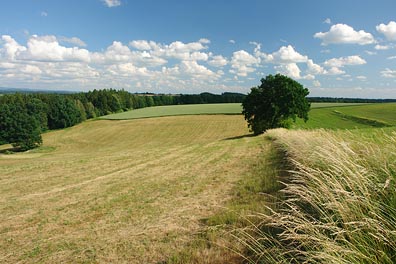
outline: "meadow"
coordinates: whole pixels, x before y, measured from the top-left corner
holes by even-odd
[[[179,105],[159,106],[137,109],[130,111],[113,114],[102,117],[100,119],[119,120],[131,119],[146,118],[154,117],[171,116],[186,115],[225,114],[235,114],[239,115],[242,111],[242,106],[238,103],[230,103],[228,104],[199,104]]]
[[[308,123],[297,123],[292,131],[275,130],[257,137],[252,137],[242,116],[236,114],[240,104],[216,105],[210,110],[207,105],[154,107],[136,110],[102,118],[121,120],[91,120],[72,127],[43,134],[44,145],[37,149],[22,153],[8,153],[8,144],[0,147],[0,263],[110,263],[240,263],[244,260],[251,263],[290,263],[290,251],[298,257],[297,261],[310,258],[313,262],[378,263],[393,263],[389,252],[395,249],[395,198],[394,147],[396,141],[392,125],[396,124],[395,104],[339,105],[313,104]],[[295,251],[268,235],[268,223],[278,230],[286,230],[284,241],[295,241]],[[283,207],[300,210],[291,218],[275,210]],[[313,173],[318,181],[306,182]],[[295,207],[292,201],[297,201],[297,206],[308,203],[309,207]],[[171,108],[175,116],[166,116]],[[313,219],[312,212],[320,216]],[[389,213],[384,215],[384,207]]]
[[[107,115],[100,118],[102,119],[115,120],[123,120],[130,119],[145,118],[167,116],[187,115],[222,114],[241,114],[242,110],[242,105],[238,103],[230,103],[226,104],[201,104],[179,105],[159,106],[137,109],[130,111]],[[311,106],[312,109],[320,108],[339,107],[362,105],[357,103],[312,103]]]
[[[23,153],[0,154],[0,262],[17,263],[92,263],[99,262],[156,263],[165,260],[188,244],[203,227],[202,221],[223,208],[232,195],[233,186],[251,170],[251,165],[266,144],[260,137],[243,137],[249,133],[242,115],[201,115],[113,121],[106,120],[88,121],[73,127],[43,134],[44,147]]]

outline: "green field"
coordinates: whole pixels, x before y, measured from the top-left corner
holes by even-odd
[[[333,129],[348,129],[363,128],[384,127],[396,125],[396,103],[384,103],[382,104],[374,104],[350,105],[340,106],[340,105],[324,107],[322,108],[317,105],[314,105],[309,113],[309,120],[305,123],[301,120],[297,120],[295,128],[310,129],[322,128]]]
[[[226,104],[203,104],[181,105],[160,106],[143,108],[104,116],[100,119],[117,120],[121,120],[143,118],[158,117],[165,116],[188,115],[216,114],[241,114],[242,110],[241,104],[237,103],[230,103]],[[346,103],[312,103],[310,108],[326,108],[340,106],[349,106],[360,105],[362,104]]]
[[[312,103],[308,122],[304,123],[301,119],[297,121],[293,128],[312,129],[320,128],[335,129],[353,129],[358,128],[362,129],[376,127],[384,127],[396,125],[396,103],[378,104],[365,104],[343,103]],[[196,105],[178,105],[151,107],[133,110],[101,117],[101,119],[116,120],[121,120],[156,117],[166,116],[189,115],[216,114],[241,114],[242,108],[240,104],[198,104]]]
[[[160,117],[165,116],[188,115],[218,114],[241,114],[242,110],[241,104],[237,103],[231,103],[227,104],[202,104],[182,105],[160,106],[143,108],[115,114],[108,115],[100,118],[102,119],[117,120],[134,119],[141,118]]]

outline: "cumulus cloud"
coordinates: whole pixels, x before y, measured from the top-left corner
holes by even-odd
[[[112,7],[116,7],[121,5],[121,1],[119,0],[102,0],[102,1],[106,6],[111,8]]]
[[[209,62],[208,60],[208,64],[215,67],[222,67],[226,65],[227,65],[228,62],[227,59],[220,55],[215,55],[217,56],[213,56]]]
[[[22,52],[26,51],[26,47],[23,46],[18,43],[12,37],[8,35],[3,35],[2,38],[3,43],[4,41],[3,48],[4,49],[0,49],[1,54],[2,52],[2,57],[4,57],[12,61],[16,59],[16,57],[20,55]]]
[[[115,75],[119,75],[127,77],[136,76],[147,76],[150,74],[147,68],[145,67],[137,67],[131,63],[122,63],[120,64],[115,64],[108,67],[107,69],[111,74]]]
[[[283,46],[277,51],[269,55],[268,56],[267,60],[274,63],[295,63],[306,62],[308,61],[308,57],[303,55],[294,50],[294,48],[290,45],[286,46]]]
[[[283,64],[276,66],[275,67],[275,68],[278,72],[282,74],[290,77],[296,79],[301,79],[301,74],[300,76],[301,71],[297,64],[295,63],[289,63],[287,64]]]
[[[89,62],[90,60],[89,51],[85,49],[81,49],[76,47],[68,48],[61,46],[57,40],[55,36],[45,36],[41,37],[34,35],[28,40],[26,52],[22,53],[21,56],[22,59],[32,60],[39,61],[80,61]]]
[[[195,61],[182,61],[180,64],[180,70],[185,73],[198,77],[211,77],[216,75],[216,74],[204,66],[199,64]]]
[[[331,67],[343,67],[346,65],[359,65],[366,64],[366,61],[359,56],[355,55],[353,56],[344,57],[329,59],[331,60],[326,60],[324,63],[324,65]]]
[[[210,40],[205,38],[201,38],[199,41],[200,43],[205,44],[209,44],[210,42]]]
[[[326,24],[331,24],[332,22],[330,18],[327,18],[322,22]]]
[[[396,41],[396,23],[395,21],[391,21],[386,25],[381,23],[381,24],[376,26],[376,30],[380,33],[381,33],[390,41]]]
[[[364,31],[363,30],[355,31],[353,27],[345,24],[337,24],[332,26],[328,32],[319,32],[314,34],[314,38],[318,38],[322,40],[322,45],[335,44],[356,44],[363,45],[372,44],[376,42],[374,38],[371,34]]]
[[[307,62],[307,70],[309,74],[317,75],[318,74],[323,74],[325,71],[323,67],[319,65],[314,63],[313,60],[309,59]]]
[[[345,73],[346,72],[342,70],[337,67],[332,67],[327,70],[325,72],[326,75],[340,75]]]
[[[230,38],[229,43],[234,44],[236,43],[235,40],[231,39]]]
[[[257,64],[260,63],[260,59],[255,57],[249,53],[244,50],[241,50],[234,52],[231,61],[231,68],[235,70],[230,71],[231,73],[235,73],[236,75],[245,77],[249,73],[253,72],[256,70],[252,66]]]
[[[396,78],[396,70],[392,70],[388,68],[384,69],[386,70],[381,71],[381,76],[385,77],[386,78]]]

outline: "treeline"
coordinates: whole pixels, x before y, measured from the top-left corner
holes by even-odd
[[[72,126],[88,119],[119,112],[146,107],[167,105],[184,104],[221,103],[226,103],[243,102],[244,94],[226,93],[219,95],[208,93],[203,93],[195,95],[167,95],[143,94],[132,94],[123,90],[105,89],[103,90],[95,90],[83,93],[66,94],[40,93],[24,94],[20,93],[12,94],[3,94],[0,98],[0,144],[10,143],[16,148],[22,150],[26,150],[34,148],[42,144],[42,139],[41,134],[47,130],[60,129]]]
[[[219,95],[205,92],[207,93],[195,94],[183,94],[176,97],[175,98],[177,104],[201,104],[222,103],[242,103],[243,99],[247,96],[245,94],[235,93],[226,92]]]
[[[307,97],[308,101],[310,102],[314,102],[318,103],[320,102],[339,103],[379,103],[396,102],[396,99],[374,99],[354,98],[343,98],[323,97]]]
[[[134,109],[159,105],[169,105],[175,103],[174,96],[167,95],[149,96],[143,96],[132,94],[123,90],[118,91],[111,89],[96,90],[85,93],[67,94],[7,94],[0,96],[0,144],[10,143],[16,148],[22,150],[26,150],[34,148],[42,144],[42,139],[41,134],[47,130],[64,128],[72,126],[88,119],[97,117],[108,114]]]

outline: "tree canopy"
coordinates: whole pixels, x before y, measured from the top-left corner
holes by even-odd
[[[242,104],[243,108],[243,113],[251,130],[256,134],[262,133],[268,129],[280,127],[289,127],[291,122],[296,120],[297,117],[304,119],[304,121],[308,121],[308,112],[310,108],[310,104],[306,97],[309,93],[308,89],[303,87],[300,83],[286,76],[279,74],[274,75],[268,75],[265,79],[261,79],[261,85],[256,87],[251,88],[250,92],[245,98]]]

